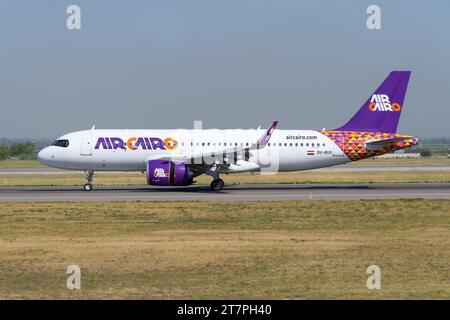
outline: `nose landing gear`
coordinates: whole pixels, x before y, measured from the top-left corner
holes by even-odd
[[[89,181],[83,187],[84,191],[91,191],[93,187],[92,188],[92,184],[94,173],[94,171],[90,170],[92,171],[85,171],[87,181]]]

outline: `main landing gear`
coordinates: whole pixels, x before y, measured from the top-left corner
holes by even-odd
[[[221,166],[216,164],[211,168],[207,174],[213,178],[213,180],[210,185],[210,190],[216,192],[218,192],[222,190],[224,186],[224,182],[223,180],[219,178],[219,173],[220,167]]]
[[[222,179],[218,178],[219,179],[215,179],[211,182],[210,187],[211,191],[213,191],[218,192],[222,190],[224,186],[224,181]]]
[[[85,171],[87,181],[89,182],[85,184],[83,188],[85,192],[86,191],[91,191],[93,187],[92,188],[92,184],[94,173],[94,171]]]

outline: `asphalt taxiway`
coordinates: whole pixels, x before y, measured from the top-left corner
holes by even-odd
[[[330,167],[309,170],[306,172],[356,172],[379,171],[403,171],[401,172],[410,171],[450,171],[450,165],[443,164],[421,165],[412,165],[410,164],[401,166],[397,165],[359,165],[345,164],[343,165],[338,165]],[[15,174],[21,174],[25,175],[32,174],[58,174],[83,173],[80,171],[70,171],[47,167],[39,168],[0,168],[0,175]],[[114,172],[117,174],[131,174],[135,172]]]
[[[144,186],[122,187],[108,187],[94,186],[94,190],[89,192],[83,191],[81,186],[77,187],[28,187],[0,188],[0,202],[66,201],[169,201],[192,200],[239,201],[272,200],[348,200],[371,199],[404,199],[408,198],[435,199],[450,199],[450,184],[437,184],[433,183],[421,184],[414,183],[408,184],[395,183],[397,184],[268,184],[227,186],[220,192],[210,192],[208,186],[195,185],[187,187],[160,187]]]

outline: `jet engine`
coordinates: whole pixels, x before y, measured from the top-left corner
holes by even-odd
[[[147,162],[147,181],[149,185],[166,186],[183,186],[190,185],[193,181],[193,172],[189,165],[182,162],[178,162],[163,160],[151,160]]]

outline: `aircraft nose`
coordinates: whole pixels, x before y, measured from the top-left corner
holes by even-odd
[[[52,156],[48,147],[46,147],[39,152],[37,156],[38,161],[44,164],[48,164],[50,161],[52,157]]]

